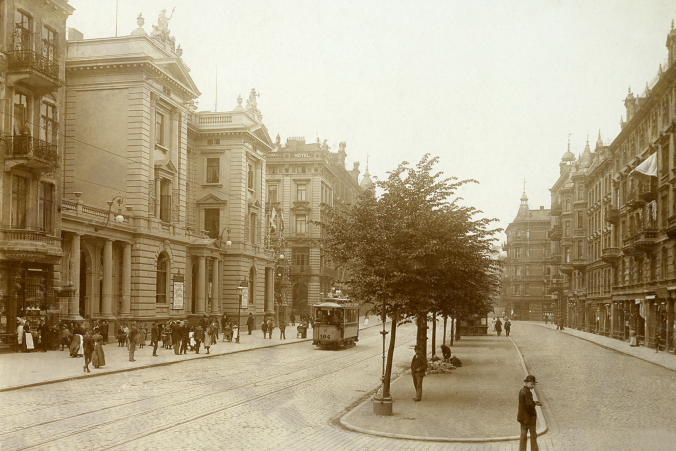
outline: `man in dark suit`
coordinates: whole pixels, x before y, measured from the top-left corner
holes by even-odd
[[[180,353],[184,354],[188,354],[187,353],[189,338],[189,328],[187,322],[188,321],[184,321],[182,326],[181,327],[181,337],[182,339],[181,344],[181,348]]]
[[[526,451],[527,445],[527,434],[530,433],[531,451],[538,451],[536,427],[537,417],[536,406],[541,406],[541,402],[533,400],[532,390],[537,382],[535,376],[529,375],[524,380],[525,386],[519,391],[519,403],[517,421],[521,424],[520,441],[519,451]]]
[[[426,358],[421,347],[416,347],[414,356],[412,360],[411,367],[411,372],[415,389],[416,391],[416,396],[412,399],[416,402],[420,402],[422,395],[422,388],[423,380],[427,366]]]
[[[159,331],[156,323],[152,323],[151,334],[151,344],[153,347],[153,356],[157,356],[157,351],[159,336]]]
[[[131,362],[135,362],[135,352],[138,339],[138,331],[137,327],[135,323],[133,323],[130,329],[128,338],[129,360]]]
[[[178,322],[174,322],[171,327],[172,332],[172,343],[174,350],[175,355],[179,355],[182,342],[182,335],[181,326]]]
[[[87,330],[83,338],[83,348],[85,363],[84,368],[84,372],[90,373],[88,366],[92,359],[92,355],[94,351],[94,342],[93,337],[91,333],[91,330]]]
[[[201,346],[202,341],[204,341],[204,329],[198,323],[198,325],[195,329],[194,334],[195,346],[196,354],[199,354],[200,344]]]

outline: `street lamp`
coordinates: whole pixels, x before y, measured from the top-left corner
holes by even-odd
[[[115,196],[112,200],[108,201],[109,209],[106,223],[103,227],[99,228],[95,227],[95,231],[97,232],[104,229],[109,225],[112,207],[116,200],[118,204],[118,211],[116,216],[115,214],[115,221],[119,223],[123,223],[125,219],[122,214],[121,205],[124,200],[121,196]]]
[[[239,297],[238,310],[238,314],[236,343],[239,343],[240,333],[240,329],[241,309],[244,295],[248,288],[248,285],[246,279],[243,279],[240,283],[237,289]]]

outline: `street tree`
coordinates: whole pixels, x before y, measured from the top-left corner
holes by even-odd
[[[428,315],[435,312],[446,314],[459,314],[457,303],[480,304],[497,287],[498,279],[490,274],[494,264],[489,255],[496,231],[487,228],[493,220],[475,218],[479,211],[473,208],[459,205],[460,198],[454,197],[460,187],[476,180],[459,180],[454,177],[442,178],[442,172],[432,172],[439,159],[425,155],[415,167],[405,161],[388,174],[388,179],[375,182],[376,190],[368,190],[359,197],[356,204],[347,209],[335,209],[325,206],[320,224],[326,233],[325,248],[335,263],[349,267],[350,278],[346,282],[353,297],[363,304],[369,304],[372,313],[391,318],[390,340],[383,383],[383,394],[388,397],[397,326],[415,320],[420,328],[425,328]],[[478,308],[465,306],[468,312]]]

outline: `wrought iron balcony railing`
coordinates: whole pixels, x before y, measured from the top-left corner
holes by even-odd
[[[9,52],[8,65],[9,72],[19,72],[36,71],[43,75],[50,77],[56,85],[60,85],[61,81],[59,78],[59,66],[58,62],[48,58],[32,50],[14,50]]]
[[[3,142],[5,150],[6,159],[25,159],[29,160],[29,166],[35,165],[33,163],[43,164],[53,167],[58,167],[58,160],[57,145],[33,137],[28,135],[16,135],[3,138]]]

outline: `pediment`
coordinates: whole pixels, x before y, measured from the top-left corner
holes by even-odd
[[[166,161],[162,161],[155,163],[155,168],[157,169],[161,169],[172,173],[176,173],[177,171],[176,167],[171,160],[164,160]]]
[[[212,194],[210,194],[197,201],[197,204],[209,204],[214,205],[218,204],[225,205],[227,202],[227,200],[223,200]]]
[[[201,94],[196,85],[189,74],[189,69],[177,58],[172,58],[170,59],[157,59],[153,61],[160,69],[182,84],[197,97]]]
[[[271,148],[275,147],[274,146],[272,141],[265,126],[261,125],[256,126],[249,131],[261,141]]]

